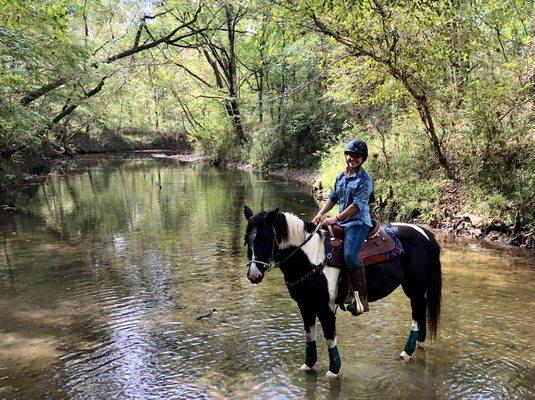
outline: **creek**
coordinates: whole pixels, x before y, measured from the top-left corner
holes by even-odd
[[[328,367],[327,351],[319,331],[317,375],[298,372],[304,358],[304,337],[299,311],[288,294],[279,270],[270,271],[261,285],[251,285],[246,276],[244,203],[256,210],[279,208],[310,220],[319,208],[306,185],[247,172],[217,169],[208,165],[179,163],[140,157],[114,157],[108,158],[89,157],[76,159],[71,173],[53,173],[44,181],[29,185],[16,201],[17,212],[0,210],[0,399],[124,399],[315,398],[484,399],[495,398],[535,398],[535,270],[533,260],[470,242],[438,237],[442,247],[443,289],[442,315],[439,340],[416,352],[412,361],[405,364],[397,360],[411,325],[409,302],[399,287],[390,297],[371,304],[371,311],[359,319],[338,311],[337,326],[342,365],[340,381],[326,382],[322,378]]]

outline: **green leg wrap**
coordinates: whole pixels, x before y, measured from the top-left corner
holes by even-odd
[[[341,360],[337,346],[334,347],[328,350],[329,354],[329,371],[335,374],[338,374],[340,370],[341,366]]]
[[[311,342],[306,342],[306,346],[305,351],[306,349],[305,363],[308,367],[312,368],[315,364],[317,360],[317,354],[316,341],[309,341]]]
[[[417,331],[411,330],[408,338],[404,348],[404,351],[410,356],[413,354],[416,348],[416,344],[419,332]]]

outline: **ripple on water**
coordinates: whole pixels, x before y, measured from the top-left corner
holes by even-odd
[[[289,183],[259,182],[255,175],[231,173],[197,167],[191,168],[143,161],[92,170],[92,177],[81,174],[66,187],[64,178],[53,178],[39,196],[29,200],[36,214],[44,213],[38,224],[15,215],[6,236],[6,249],[11,265],[0,256],[0,329],[22,339],[21,353],[35,355],[34,344],[46,341],[52,351],[40,355],[46,362],[6,359],[0,342],[0,398],[86,398],[179,399],[378,398],[422,399],[433,398],[534,398],[533,327],[534,271],[527,262],[493,251],[446,243],[443,247],[444,294],[441,337],[424,351],[418,350],[408,365],[396,360],[404,345],[411,323],[409,302],[400,290],[371,306],[371,312],[357,319],[339,311],[337,328],[343,365],[340,382],[330,383],[321,380],[328,367],[327,349],[318,325],[317,334],[319,360],[316,373],[302,374],[296,370],[304,360],[304,334],[298,308],[288,295],[279,270],[270,271],[260,286],[247,282],[242,241],[245,222],[242,212],[244,201],[255,209],[281,207],[303,215],[313,215],[317,206],[311,196]],[[217,313],[198,320],[215,308]],[[162,182],[162,189],[155,190],[157,180]]]

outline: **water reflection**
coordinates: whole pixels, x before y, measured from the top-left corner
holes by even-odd
[[[78,173],[51,176],[46,182],[30,186],[26,194],[15,200],[19,213],[0,213],[0,398],[357,398],[487,398],[492,397],[525,398],[534,396],[533,333],[534,273],[530,260],[502,255],[498,252],[444,242],[444,308],[440,341],[419,352],[411,364],[403,365],[396,361],[410,325],[410,308],[404,295],[397,290],[390,298],[373,304],[373,312],[360,320],[340,313],[338,327],[343,366],[341,381],[334,384],[321,380],[328,364],[325,345],[319,341],[318,375],[297,372],[303,356],[302,329],[297,307],[289,297],[278,272],[273,270],[262,285],[251,286],[245,277],[242,204],[247,204],[256,210],[279,207],[310,219],[318,206],[305,189],[291,182],[278,181],[240,171],[219,171],[206,165],[184,165],[144,159],[76,160]],[[214,308],[219,311],[206,319],[196,319]]]

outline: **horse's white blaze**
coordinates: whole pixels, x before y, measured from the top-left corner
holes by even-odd
[[[405,226],[410,227],[414,229],[424,236],[427,240],[431,240],[430,239],[423,229],[420,227],[416,225],[404,223],[396,222],[395,223],[391,223],[391,225],[396,226]]]
[[[261,274],[260,270],[257,268],[255,263],[251,263],[249,270],[249,276],[250,278],[257,279]]]
[[[293,246],[299,247],[306,239],[310,235],[306,231],[304,222],[299,218],[293,214],[284,212],[288,227],[288,239],[280,242],[280,249],[284,249]],[[323,240],[320,234],[315,234],[306,244],[301,247],[301,249],[305,254],[313,265],[318,265],[324,262],[325,256],[325,251],[322,240]]]
[[[316,326],[314,325],[309,328],[310,329],[310,333],[306,333],[305,331],[305,337],[307,342],[315,341],[316,339]]]
[[[257,268],[256,263],[252,262],[250,265],[249,270],[249,277],[255,279],[257,279],[260,275],[261,277],[261,271]],[[254,261],[255,259],[254,251],[255,250],[251,249],[252,253],[251,260]]]
[[[335,308],[335,301],[338,294],[338,278],[340,273],[340,269],[332,267],[326,266],[324,267],[323,272],[327,279],[328,284],[329,298],[329,305],[334,312]]]

